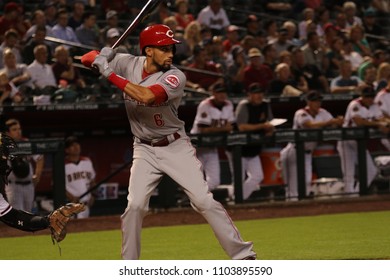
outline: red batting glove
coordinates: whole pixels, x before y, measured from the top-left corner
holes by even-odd
[[[89,68],[92,68],[92,64],[94,61],[97,55],[99,55],[99,51],[95,50],[93,50],[85,54],[81,57],[81,61],[83,65]]]

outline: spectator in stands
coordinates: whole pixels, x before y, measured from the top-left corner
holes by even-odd
[[[46,35],[49,36],[53,37],[52,29],[51,26],[47,25],[46,23],[46,19],[44,11],[40,10],[35,10],[32,17],[32,25],[27,31],[22,41],[25,43],[29,42],[34,34],[35,34],[38,26],[44,26],[46,30]]]
[[[30,26],[27,26],[25,22],[20,19],[20,17],[23,13],[23,9],[21,5],[15,2],[8,2],[4,7],[4,11],[3,15],[0,16],[0,42],[3,42],[6,32],[11,29],[15,30],[16,34],[22,38],[29,27]]]
[[[190,132],[192,134],[228,133],[232,132],[235,121],[234,110],[232,102],[227,98],[227,88],[221,83],[217,83],[211,88],[212,96],[205,99],[198,106],[193,126]],[[197,148],[197,156],[202,165],[206,180],[209,186],[209,190],[213,190],[220,185],[220,168],[218,148],[214,147],[209,148],[203,147]]]
[[[54,56],[56,60],[52,65],[53,72],[56,79],[56,84],[65,83],[66,86],[75,89],[84,89],[86,85],[85,81],[81,76],[77,68],[73,67],[73,59],[70,57],[69,52],[63,45],[58,45],[55,50]]]
[[[343,10],[346,16],[347,28],[348,29],[349,29],[353,26],[358,25],[362,26],[363,23],[362,22],[361,18],[356,15],[357,11],[357,8],[355,3],[351,1],[345,1],[343,5]]]
[[[257,46],[257,42],[255,38],[256,37],[254,37],[250,35],[245,35],[243,39],[241,41],[241,45],[244,50],[245,54],[247,55],[250,49],[255,48]]]
[[[202,25],[208,26],[211,30],[214,35],[224,35],[226,31],[226,28],[230,25],[230,21],[223,6],[222,0],[208,0],[208,5],[199,12],[197,19],[198,22]]]
[[[158,24],[162,24],[166,18],[173,16],[174,16],[174,14],[169,8],[166,2],[164,1],[162,1],[157,7],[155,12],[151,14],[149,18],[148,17],[149,24],[148,22],[149,25]]]
[[[371,87],[375,90],[374,84],[376,79],[377,73],[377,68],[372,64],[370,64],[364,69],[363,78],[364,76],[363,81],[367,86]]]
[[[185,42],[189,47],[191,51],[192,52],[195,46],[200,44],[202,40],[201,33],[201,28],[200,24],[196,21],[192,21],[192,22],[188,24],[184,31],[184,36]]]
[[[278,32],[278,36],[277,40],[274,41],[274,43],[272,43],[279,58],[280,53],[289,49],[292,45],[291,41],[289,41],[288,36],[288,30],[285,28],[280,28]]]
[[[13,99],[18,95],[18,91],[14,84],[10,82],[4,70],[0,70],[0,104],[1,108],[4,104],[11,104]]]
[[[304,58],[303,51],[299,48],[294,48],[292,51],[292,61],[291,70],[295,81],[299,81],[302,77],[306,80],[309,90],[316,90],[323,93],[330,93],[329,87],[329,83],[326,77],[315,65],[311,64],[306,64]]]
[[[310,8],[305,8],[303,11],[303,19],[298,23],[298,27],[299,39],[302,41],[306,41],[307,35],[307,27],[309,20],[310,22],[314,21],[315,14],[314,9]]]
[[[6,49],[3,53],[4,68],[2,69],[6,74],[9,81],[11,83],[19,90],[22,87],[26,86],[28,82],[31,78],[27,70],[27,65],[23,63],[17,63],[16,58],[14,54],[10,49]]]
[[[334,118],[327,110],[321,107],[322,103],[323,97],[318,91],[309,91],[305,97],[306,101],[306,107],[297,110],[294,115],[293,124],[293,129],[321,129],[327,127],[341,126],[343,122],[343,117],[338,117]],[[298,200],[297,162],[295,143],[290,142],[284,147],[280,153],[280,156],[282,168],[282,173],[284,182],[287,186],[286,193],[286,201],[294,201]],[[305,142],[304,145],[305,182],[306,196],[311,196],[312,163],[312,153],[317,145],[317,142]]]
[[[11,166],[18,166],[18,168],[14,168],[8,177],[8,184],[6,184],[5,189],[8,200],[11,206],[27,212],[32,212],[32,210],[35,198],[35,188],[40,181],[40,180],[44,165],[44,156],[36,153],[35,155],[23,156],[17,159],[11,160]],[[23,136],[21,125],[19,120],[15,119],[8,119],[6,122],[6,134],[15,141],[27,141],[28,139]]]
[[[325,25],[330,22],[330,14],[328,9],[324,6],[321,6],[316,9],[315,10],[315,17],[314,21],[315,21],[317,25],[316,30],[317,35],[322,39],[325,33],[324,30]]]
[[[15,29],[9,29],[5,34],[4,40],[2,44],[1,42],[0,49],[0,50],[1,57],[5,49],[10,49],[14,54],[18,63],[22,63],[23,62],[20,49],[21,48],[19,44],[19,36]],[[0,69],[4,67],[3,61],[1,58],[0,63]]]
[[[314,64],[321,72],[325,73],[325,72],[327,68],[328,62],[326,58],[326,52],[321,44],[320,38],[318,34],[315,32],[309,32],[307,36],[307,42],[302,48],[305,58],[305,62],[308,64]]]
[[[240,37],[239,33],[240,29],[238,26],[234,25],[230,25],[227,29],[226,38],[224,39],[222,44],[223,44],[224,51],[225,53],[229,53],[229,52],[234,45],[240,45]]]
[[[246,34],[248,35],[255,36],[262,30],[260,21],[256,15],[252,14],[249,14],[245,20],[244,25],[246,28]]]
[[[194,60],[188,67],[194,69],[194,71],[189,70],[185,71],[187,79],[187,86],[196,90],[207,91],[211,89],[214,84],[220,83],[224,80],[221,77],[221,72],[213,61],[207,60],[206,52],[203,46],[199,45],[194,48],[193,52]],[[201,71],[204,70],[211,73],[205,73]],[[216,75],[212,75],[213,72]]]
[[[267,65],[268,66],[273,70],[274,70],[277,64],[278,60],[278,54],[273,44],[268,44],[262,49],[262,53],[264,57],[263,60],[263,64]]]
[[[332,47],[332,42],[337,38],[339,38],[340,34],[339,28],[332,23],[326,23],[323,28],[324,32],[323,43],[324,43],[326,52],[328,52]]]
[[[376,50],[375,50],[373,55],[374,56],[366,57],[364,62],[362,62],[358,68],[357,75],[358,73],[359,78],[363,80],[364,78],[364,74],[365,68],[372,64],[374,67],[379,68],[380,64],[387,61],[387,54],[383,51],[385,50],[378,49]]]
[[[355,93],[355,94],[359,92],[364,88],[366,87],[365,83],[356,76],[352,75],[353,71],[351,62],[348,60],[342,60],[340,63],[340,75],[332,79],[331,78],[330,87],[331,93],[340,93],[344,94],[351,93]]]
[[[366,87],[361,93],[361,96],[351,101],[346,110],[343,127],[377,127],[382,133],[389,134],[389,129],[386,125],[386,120],[380,108],[374,101],[376,95],[374,90],[370,87]],[[337,146],[338,152],[340,156],[341,164],[345,187],[344,186],[345,193],[354,196],[359,196],[359,184],[355,180],[355,167],[358,162],[357,150],[358,149],[356,140],[346,140],[344,141],[338,141]],[[377,168],[368,150],[366,150],[367,185],[369,186],[377,174],[378,172]]]
[[[107,41],[107,37],[106,36],[109,29],[114,28],[117,30],[118,30],[119,34],[123,34],[124,30],[123,28],[119,26],[118,16],[117,12],[113,10],[109,10],[105,15],[106,23],[103,28],[100,29],[100,37],[101,42],[105,42]]]
[[[57,22],[58,23],[53,26],[52,31],[55,37],[59,39],[75,43],[81,43],[73,30],[68,24],[69,19],[69,15],[66,9],[59,9],[57,15]]]
[[[87,11],[83,15],[83,23],[76,29],[75,33],[79,42],[85,45],[95,47],[99,49],[101,45],[99,41],[99,35],[98,28],[96,24],[96,15],[92,12]]]
[[[384,31],[381,25],[377,23],[376,15],[376,11],[371,7],[364,11],[363,23],[363,27],[366,34],[372,35],[374,36],[367,36],[367,40],[369,44],[371,50],[374,50],[378,48],[384,48],[388,46],[389,45],[388,41],[383,38]]]
[[[386,62],[382,62],[379,66],[378,69],[376,79],[374,83],[374,89],[376,92],[380,92],[383,89],[388,87],[388,83],[390,76],[390,63]]]
[[[335,21],[335,26],[339,28],[342,32],[347,32],[348,30],[347,25],[346,14],[344,12],[340,11],[339,11],[336,16]]]
[[[246,90],[248,90],[250,85],[254,83],[259,83],[262,88],[267,89],[271,80],[273,80],[274,77],[272,69],[267,65],[261,62],[263,57],[259,49],[253,48],[248,51],[249,64],[244,70],[243,82]]]
[[[183,30],[188,26],[188,24],[195,20],[193,14],[189,12],[189,4],[188,0],[176,0],[175,3],[175,8],[176,12],[174,16],[175,16],[179,28]]]
[[[358,69],[363,62],[364,62],[364,58],[357,52],[353,50],[353,45],[349,38],[347,38],[343,40],[343,56],[344,60],[348,60],[351,62],[352,70],[353,73],[357,73]]]
[[[273,118],[272,110],[270,104],[264,100],[265,89],[261,87],[259,83],[252,83],[248,89],[248,97],[240,101],[235,110],[235,114],[238,131],[243,132],[249,132],[260,135],[261,137],[273,135],[274,127],[269,121]],[[254,191],[260,189],[260,184],[264,178],[263,168],[260,159],[259,155],[261,151],[261,145],[247,145],[242,147],[242,155],[241,162],[242,166],[243,194],[243,199],[247,200]],[[231,152],[226,152],[227,157],[228,157],[231,174],[234,174],[233,159]]]
[[[228,86],[229,92],[239,95],[243,94],[245,92],[244,79],[245,69],[247,65],[247,60],[246,55],[243,48],[237,45],[232,47],[230,54],[231,58],[226,62],[227,66]]]
[[[44,11],[46,20],[46,24],[52,27],[54,27],[57,23],[57,12],[58,10],[56,5],[54,1],[46,1],[44,5]]]
[[[106,38],[105,43],[106,46],[110,47],[118,40],[121,35],[121,34],[117,28],[110,28],[107,32],[107,33],[104,37]],[[118,53],[129,53],[129,51],[128,47],[125,43],[121,43],[120,45],[115,48],[117,54]]]
[[[37,27],[35,31],[35,36],[32,37],[25,45],[22,50],[22,52],[23,62],[27,64],[27,65],[32,63],[35,59],[34,54],[34,48],[39,45],[43,45],[46,47],[47,53],[47,59],[46,63],[51,63],[52,56],[52,52],[51,45],[45,41],[46,34],[46,30],[45,26],[37,26]]]
[[[126,3],[130,1],[122,0],[101,0],[101,8],[103,13],[106,14],[108,11],[113,10],[117,12],[119,18],[120,18],[125,15],[128,11],[128,3]]]
[[[283,28],[287,30],[287,41],[293,46],[299,47],[303,45],[303,43],[297,36],[297,26],[294,22],[289,20],[284,22],[283,21],[282,30]]]
[[[278,38],[278,26],[276,20],[275,20],[271,18],[264,20],[263,27],[266,33],[267,38],[267,42],[271,44],[275,42]]]
[[[75,32],[77,28],[83,24],[83,17],[85,10],[85,4],[83,1],[75,0],[77,1],[73,1],[71,14],[69,18],[68,25],[69,26],[70,26]]]
[[[95,181],[96,173],[92,162],[90,158],[81,155],[81,145],[77,137],[73,136],[70,136],[65,139],[65,152],[66,156],[65,161],[65,176],[66,196],[68,201],[76,203],[80,202],[85,204],[87,209],[77,214],[76,218],[80,219],[83,218],[88,218],[90,215],[90,208],[94,203],[94,197],[92,193],[90,193],[81,198],[83,194],[95,186]]]
[[[332,41],[330,45],[330,49],[327,51],[326,56],[328,60],[329,64],[329,65],[326,72],[326,77],[331,78],[337,77],[339,75],[340,71],[339,72],[340,66],[340,61],[342,61],[344,57],[343,54],[343,39],[340,37],[335,37]]]
[[[275,71],[275,79],[271,80],[269,85],[268,92],[269,95],[278,96],[298,96],[303,93],[308,91],[308,86],[306,81],[302,75],[299,81],[295,81],[291,74],[291,70],[289,65],[285,63],[280,63],[276,66]]]
[[[353,50],[357,52],[363,57],[372,55],[370,47],[365,37],[364,30],[362,26],[363,25],[355,25],[350,28],[349,37],[352,44],[352,46]]]
[[[34,103],[39,104],[46,104],[50,103],[51,98],[57,88],[57,83],[51,66],[46,63],[47,59],[47,47],[43,45],[39,45],[34,48],[34,52],[35,60],[29,65],[28,65],[27,69],[31,77],[31,85],[34,90]]]
[[[292,55],[290,51],[286,50],[282,51],[281,51],[279,55],[279,63],[285,63],[289,65],[291,68],[292,64]]]

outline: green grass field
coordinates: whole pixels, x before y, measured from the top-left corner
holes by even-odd
[[[390,259],[390,211],[355,213],[316,216],[239,221],[236,224],[245,240],[250,240],[254,242],[259,259],[272,260],[322,260],[353,259]],[[9,238],[0,238],[0,259],[17,260],[116,260],[120,259],[121,232],[119,230],[78,233],[70,233],[61,244],[62,255],[60,257],[58,247],[51,244],[50,236],[45,235],[32,235],[27,237]],[[142,234],[142,260],[193,260],[228,259],[219,245],[210,228],[206,223],[201,225],[193,225],[145,228]]]

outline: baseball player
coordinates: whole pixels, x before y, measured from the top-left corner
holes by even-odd
[[[52,240],[59,242],[65,238],[66,232],[66,224],[68,223],[70,216],[83,210],[84,205],[80,204],[70,204],[62,206],[46,216],[35,215],[25,211],[16,209],[8,203],[5,189],[8,180],[7,177],[11,170],[11,168],[8,164],[8,160],[11,158],[10,154],[10,150],[14,150],[16,148],[16,144],[13,139],[4,133],[0,133],[0,220],[9,226],[24,231],[33,232],[49,228],[52,233]]]
[[[89,193],[81,198],[79,197],[82,195],[95,185],[95,179],[96,173],[91,160],[87,157],[81,155],[81,147],[77,138],[73,136],[68,136],[65,141],[65,150],[66,156],[65,161],[66,195],[68,200],[75,203],[78,202],[85,204],[85,210],[77,215],[77,218],[87,218],[90,214],[90,208],[94,202],[94,197]]]
[[[6,189],[7,196],[11,205],[18,209],[30,212],[32,211],[35,197],[35,187],[38,183],[40,179],[44,165],[44,159],[43,155],[33,155],[31,156],[19,157],[14,159],[10,163],[13,168],[12,172],[8,175],[8,182]],[[6,121],[6,134],[16,141],[27,140],[22,137],[22,132],[20,122],[15,119],[10,119]],[[32,162],[35,162],[35,171]]]
[[[374,100],[374,103],[378,105],[381,110],[383,115],[386,119],[390,119],[390,84],[388,84],[388,85],[378,92]],[[388,138],[383,138],[382,137],[381,142],[390,152],[390,142]]]
[[[100,73],[123,92],[128,117],[134,137],[134,150],[128,192],[128,204],[124,213],[121,217],[122,225],[122,259],[140,259],[142,221],[148,210],[150,197],[165,173],[178,183],[188,196],[194,209],[201,214],[208,221],[221,245],[231,259],[256,259],[256,254],[253,250],[253,243],[243,241],[237,229],[221,204],[214,200],[203,177],[201,164],[196,157],[196,152],[185,132],[184,123],[177,116],[186,80],[185,74],[171,64],[175,51],[175,45],[181,43],[174,38],[173,30],[164,25],[157,24],[145,28],[140,34],[139,42],[142,56],[136,56],[129,54],[115,54],[115,50],[105,47],[96,57],[96,52],[91,52],[83,56],[82,61],[86,66],[90,66],[93,58],[93,65],[99,68]]]
[[[293,120],[293,129],[319,129],[334,126],[341,126],[343,122],[343,117],[334,118],[326,109],[320,107],[323,97],[318,91],[310,91],[306,97],[306,106],[296,111]],[[288,143],[287,146],[282,149],[280,153],[280,157],[282,165],[282,173],[285,184],[287,184],[286,199],[289,201],[298,201],[298,195],[297,168],[296,148],[294,143]],[[312,170],[312,153],[317,145],[317,142],[304,142],[305,158],[305,168],[306,190],[306,195],[309,196],[311,191],[310,182],[311,184]]]
[[[232,131],[235,120],[233,105],[231,101],[227,99],[227,90],[225,86],[219,83],[214,85],[212,88],[213,95],[204,100],[198,105],[195,119],[190,133],[195,134],[221,133],[224,132],[228,133]],[[213,190],[220,185],[220,167],[218,149],[217,147],[199,147],[197,150],[197,156],[202,164],[204,173],[208,184],[209,190]]]
[[[363,89],[360,97],[355,99],[350,102],[347,108],[343,125],[343,127],[376,127],[384,133],[389,133],[386,120],[379,106],[373,102],[376,95],[375,91],[370,87]],[[337,146],[341,161],[341,165],[343,174],[346,194],[352,196],[359,196],[359,188],[358,183],[355,179],[355,166],[358,162],[357,149],[357,142],[353,140],[346,141],[338,141]],[[367,186],[369,186],[377,174],[378,170],[368,150],[366,150],[367,170]]]
[[[268,122],[272,119],[272,111],[269,103],[264,101],[264,90],[259,83],[252,83],[248,88],[248,97],[240,101],[235,112],[237,124],[239,131],[257,133],[261,135],[272,135],[274,131],[274,126]],[[243,199],[245,200],[249,198],[252,193],[260,188],[260,184],[264,178],[263,168],[259,156],[261,149],[260,145],[250,145],[242,147],[242,168],[243,188]],[[234,175],[233,160],[232,153],[227,152],[230,168]]]

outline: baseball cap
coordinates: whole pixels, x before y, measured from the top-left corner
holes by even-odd
[[[19,9],[20,6],[18,6],[20,5],[14,2],[10,2],[6,4],[4,8],[4,12],[6,13],[14,11]]]
[[[265,89],[258,83],[253,83],[249,85],[248,89],[248,93],[265,93]]]
[[[364,16],[368,17],[372,17],[376,16],[376,11],[372,8],[371,7],[367,9],[364,11]]]
[[[223,83],[219,83],[215,84],[212,88],[212,92],[215,93],[226,93],[227,91],[227,89]]]
[[[248,53],[248,55],[250,58],[255,57],[261,57],[262,55],[259,49],[257,48],[251,48]]]
[[[120,34],[117,28],[111,28],[107,31],[106,36],[108,38],[112,38],[121,36],[120,35]]]
[[[66,138],[65,141],[65,148],[69,148],[71,146],[75,143],[79,143],[79,141],[77,137],[75,136],[70,136]]]
[[[316,91],[311,91],[307,94],[306,99],[308,101],[322,101],[323,99],[323,98],[322,94]]]
[[[228,25],[227,32],[232,32],[240,30],[239,29],[239,27],[235,25],[230,25],[229,27]]]
[[[366,87],[362,90],[361,95],[363,97],[375,97],[376,95],[376,93],[373,87],[369,86],[367,87]]]
[[[257,22],[259,21],[257,16],[252,14],[248,15],[245,21],[246,25],[247,24],[250,22]]]
[[[107,20],[113,17],[113,16],[117,16],[117,12],[114,10],[109,10],[106,14],[106,20]]]

